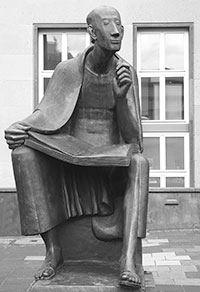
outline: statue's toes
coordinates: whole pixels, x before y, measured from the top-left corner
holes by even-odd
[[[50,266],[45,266],[47,267],[44,267],[38,271],[35,275],[35,279],[38,280],[48,280],[55,276],[55,270],[54,268]]]
[[[42,274],[43,278],[44,279],[48,279],[52,278],[55,274],[55,269],[53,267],[49,266],[47,267],[46,267]]]
[[[124,272],[120,275],[120,279],[123,280],[128,280],[129,279],[128,272]]]
[[[140,288],[141,286],[141,282],[140,278],[136,273],[129,271],[123,271],[125,272],[121,273],[120,278],[120,282],[119,280],[120,285],[129,287],[134,288]]]
[[[135,275],[131,275],[129,278],[129,281],[137,284],[141,284],[141,283],[140,279],[138,275],[134,274]]]

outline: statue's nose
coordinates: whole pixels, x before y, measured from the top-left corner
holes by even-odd
[[[111,31],[111,35],[115,37],[118,37],[120,34],[119,30],[116,24],[113,23],[112,30]]]

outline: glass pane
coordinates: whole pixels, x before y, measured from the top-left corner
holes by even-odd
[[[159,138],[151,137],[146,137],[143,139],[144,143],[144,155],[149,161],[151,170],[152,169],[160,169],[160,140]]]
[[[183,120],[184,118],[184,82],[183,77],[167,77],[166,80],[166,120]]]
[[[67,37],[67,42],[68,46],[67,51],[68,49],[68,59],[70,59],[77,56],[79,54],[86,48],[86,34],[68,34]]]
[[[166,187],[184,187],[184,177],[169,177],[167,178],[166,179]]]
[[[149,180],[149,187],[160,187],[160,178],[158,177],[150,177]]]
[[[160,34],[158,33],[149,33],[147,34],[141,34],[141,70],[159,70],[160,68],[159,62],[160,54]]]
[[[183,70],[184,68],[184,34],[182,33],[169,33],[165,34],[165,69],[168,70]]]
[[[56,66],[61,60],[61,50],[62,40],[62,36],[58,34],[47,34],[43,36],[44,46],[44,70],[54,70]]]
[[[44,78],[44,94],[46,90],[49,82],[50,78]]]
[[[160,118],[159,113],[159,101],[160,103],[159,89],[160,85],[159,84],[159,78],[157,77],[151,77],[149,78],[143,78],[141,79],[142,97],[142,114],[143,118],[150,120],[157,120]]]
[[[170,137],[166,138],[166,169],[184,169],[184,138],[182,137]]]

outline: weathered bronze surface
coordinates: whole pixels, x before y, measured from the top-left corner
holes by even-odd
[[[141,239],[146,235],[146,227],[148,196],[148,187],[149,167],[147,159],[142,155],[142,131],[139,105],[137,77],[135,70],[116,53],[120,49],[124,31],[118,11],[111,7],[103,6],[93,10],[87,17],[88,29],[93,45],[85,50],[79,57],[60,63],[56,68],[43,99],[32,115],[21,121],[10,126],[5,132],[5,136],[10,149],[13,149],[12,154],[13,165],[17,189],[23,235],[41,234],[46,246],[46,258],[42,268],[35,276],[36,280],[49,279],[55,275],[57,270],[63,263],[62,245],[59,240],[58,231],[61,224],[72,218],[93,215],[92,228],[95,235],[99,239],[108,241],[117,238],[123,238],[119,272],[120,276],[119,284],[126,287],[137,288],[141,287],[143,275],[138,275],[137,265],[142,272],[142,252]],[[138,144],[140,151],[132,155],[130,165],[126,167],[120,167],[78,166],[62,162],[23,145],[25,140],[28,136],[28,130],[46,134],[61,132],[67,133],[96,146],[110,145],[122,143]]]

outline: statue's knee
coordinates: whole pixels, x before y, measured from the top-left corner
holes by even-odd
[[[145,168],[149,168],[149,162],[146,157],[141,154],[137,153],[135,154],[133,154],[131,160],[131,165],[135,167],[136,166],[141,166]]]
[[[30,148],[23,145],[23,146],[18,147],[13,150],[12,153],[12,160],[14,161],[18,160],[16,161],[24,160],[29,161],[34,159],[36,151]]]

